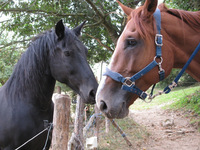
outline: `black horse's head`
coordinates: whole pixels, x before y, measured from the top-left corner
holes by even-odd
[[[87,54],[88,50],[87,49],[79,39],[80,33],[83,26],[85,22],[81,24],[72,30],[71,30],[64,26],[62,20],[60,20],[56,25],[55,27],[56,41],[55,49],[53,55],[50,55],[50,68],[52,76],[58,81],[66,84],[83,98],[85,104],[86,103],[95,104],[95,98],[96,90],[98,85],[93,73],[87,61]]]

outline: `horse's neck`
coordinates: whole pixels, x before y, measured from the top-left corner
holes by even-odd
[[[174,68],[182,68],[189,58],[192,53],[195,49],[198,44],[199,44],[200,40],[200,33],[195,30],[179,19],[175,17],[171,17],[171,20],[167,19],[162,19],[162,28],[164,35],[164,45],[166,45],[166,50],[174,54]],[[197,80],[200,81],[200,58],[200,53],[199,51],[197,55],[194,60],[195,61],[192,61],[190,66],[188,67],[187,72],[191,75]],[[168,50],[170,49],[171,51]]]
[[[17,103],[17,100],[21,100],[26,102],[31,103],[34,105],[40,105],[41,107],[50,106],[51,102],[51,99],[53,92],[55,84],[55,80],[51,75],[47,69],[46,73],[39,74],[39,73],[34,74],[34,76],[30,73],[23,78],[23,77],[19,75],[25,73],[26,71],[25,67],[24,69],[20,69],[20,71],[16,72],[14,71],[10,78],[7,82],[5,86],[6,87],[7,95],[11,95],[10,96],[12,100],[13,101]],[[34,72],[38,71],[38,68],[33,68],[32,72]]]

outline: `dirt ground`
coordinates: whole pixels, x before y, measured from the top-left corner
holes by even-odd
[[[195,115],[190,112],[177,111],[173,110],[164,110],[160,108],[162,107],[157,106],[157,107],[145,110],[131,110],[129,114],[129,117],[133,118],[138,124],[145,127],[150,134],[150,135],[146,141],[141,144],[138,149],[141,150],[200,150],[200,132],[198,132],[197,127],[200,126],[200,123],[197,123],[191,124],[191,120],[195,118],[196,119],[198,119]]]

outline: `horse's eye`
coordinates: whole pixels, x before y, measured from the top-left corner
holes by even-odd
[[[70,51],[64,51],[65,56],[70,56]]]
[[[135,46],[137,43],[136,39],[132,38],[128,38],[127,40],[127,44],[128,48],[130,46]]]

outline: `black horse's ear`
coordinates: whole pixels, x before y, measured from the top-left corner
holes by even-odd
[[[65,27],[61,19],[60,21],[58,21],[55,27],[55,31],[57,36],[58,36],[58,40],[62,40],[64,38],[65,32]]]
[[[83,27],[86,21],[85,21],[79,25],[73,29],[73,30],[76,35],[76,36],[80,36],[81,32],[81,30]]]

